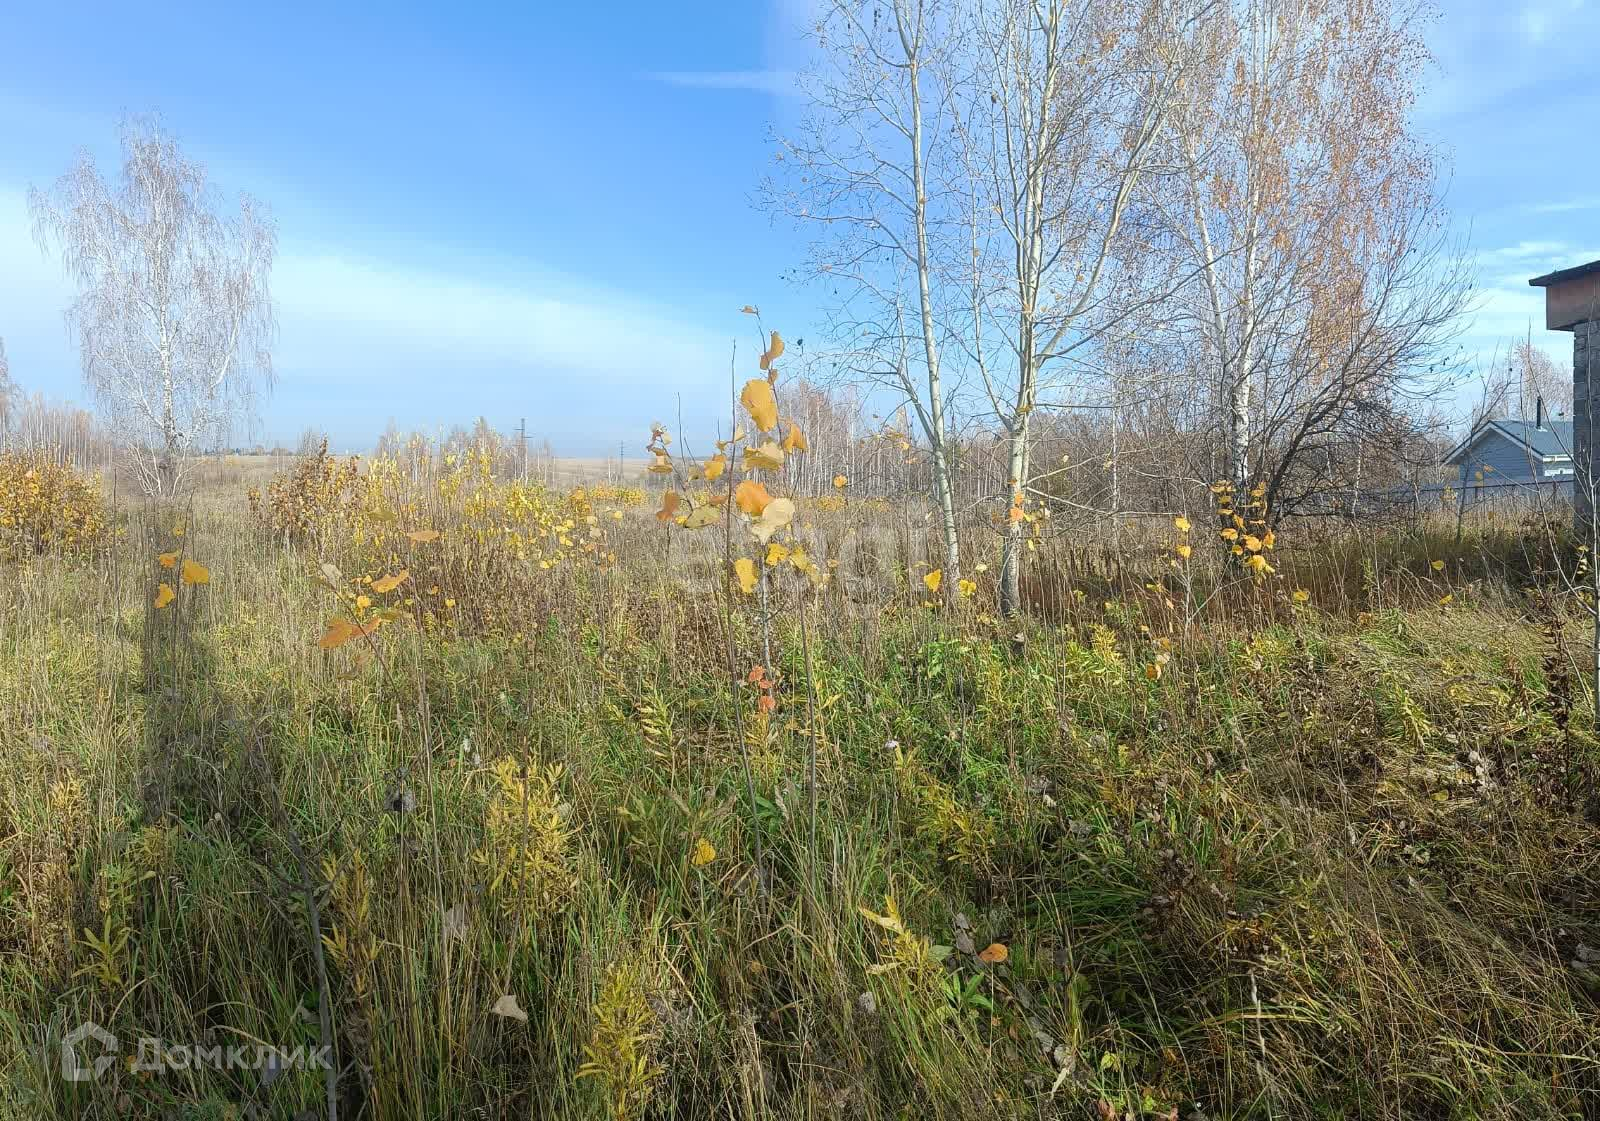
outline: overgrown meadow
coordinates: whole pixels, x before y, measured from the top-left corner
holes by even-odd
[[[1214,486],[1176,515],[1067,534],[1022,497],[963,527],[968,572],[946,581],[935,531],[920,504],[869,496],[842,474],[822,498],[780,494],[774,468],[809,451],[768,378],[745,384],[732,438],[697,459],[654,431],[649,482],[557,492],[496,474],[488,456],[359,462],[309,455],[267,479],[205,484],[176,504],[141,504],[40,457],[8,457],[0,480],[0,1112],[9,1117],[348,1118],[1582,1118],[1600,1114],[1600,830],[1585,613],[1552,574],[1575,560],[1550,522],[1504,517],[1394,525],[1267,524],[1257,497]],[[992,617],[1001,532],[1025,525],[1025,617]],[[88,1020],[115,1034],[119,1050],[99,1077],[63,1078],[62,1038]]]

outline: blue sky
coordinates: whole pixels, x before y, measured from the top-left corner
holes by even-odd
[[[766,137],[800,115],[790,76],[805,61],[798,35],[808,0],[680,5],[617,0],[609,4],[391,5],[333,15],[328,5],[61,3],[11,11],[0,55],[0,325],[16,380],[57,399],[82,399],[78,367],[59,317],[71,294],[58,268],[33,245],[23,200],[29,183],[49,184],[86,144],[110,167],[121,113],[157,110],[223,188],[263,197],[279,221],[277,389],[263,413],[264,436],[290,440],[309,423],[328,428],[339,447],[366,448],[391,417],[407,428],[468,423],[480,413],[504,429],[522,417],[561,454],[590,455],[641,441],[651,420],[721,411],[734,339],[748,352],[754,339],[739,306],[755,302],[792,339],[816,323],[814,296],[780,277],[801,258],[802,234],[754,207],[755,188],[771,157]],[[1448,3],[1429,35],[1437,61],[1416,112],[1419,129],[1449,153],[1451,210],[1478,259],[1482,294],[1467,344],[1482,351],[1533,323],[1536,340],[1564,356],[1569,336],[1541,333],[1539,294],[1524,283],[1535,273],[1600,257],[1600,84],[1594,81],[1600,2]]]

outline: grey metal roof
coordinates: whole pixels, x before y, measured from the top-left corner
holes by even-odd
[[[1467,438],[1446,456],[1444,463],[1455,464],[1489,429],[1498,429],[1504,436],[1542,458],[1571,458],[1573,446],[1573,424],[1571,420],[1549,420],[1541,429],[1529,420],[1497,419],[1481,423]]]
[[[1570,280],[1577,279],[1595,272],[1600,271],[1600,259],[1580,265],[1555,271],[1529,280],[1529,286],[1547,287]]]
[[[1573,423],[1569,420],[1555,420],[1547,421],[1544,428],[1536,428],[1532,421],[1520,420],[1497,420],[1496,424],[1509,435],[1528,446],[1539,456],[1570,456],[1573,448]]]

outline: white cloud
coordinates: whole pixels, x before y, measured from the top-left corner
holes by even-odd
[[[672,415],[681,393],[685,418],[712,418],[725,415],[730,335],[636,296],[515,262],[509,279],[504,268],[454,272],[289,241],[282,244],[272,280],[279,329],[274,354],[279,386],[266,409],[267,433],[282,438],[312,424],[327,426],[341,446],[360,446],[373,438],[389,417],[424,428],[470,421],[481,413],[504,428],[526,415],[530,430],[551,437],[559,452],[584,455],[622,440],[641,444],[651,420]],[[61,313],[74,295],[56,262],[43,257],[30,236],[22,194],[0,187],[0,335],[5,338],[13,376],[25,387],[58,398],[82,396],[77,355],[62,327]]]
[[[1476,257],[1482,273],[1474,310],[1460,341],[1467,355],[1481,366],[1502,359],[1508,344],[1527,338],[1553,358],[1569,363],[1571,358],[1571,335],[1545,330],[1544,291],[1527,284],[1532,277],[1600,258],[1600,249],[1582,247],[1556,240],[1540,241],[1531,240],[1480,252]]]
[[[647,73],[644,77],[648,80],[686,88],[750,91],[780,96],[789,96],[797,94],[796,75],[787,70],[760,69],[729,71],[664,71]]]
[[[1588,196],[1548,202],[1531,204],[1523,208],[1526,213],[1537,214],[1557,214],[1600,210],[1600,196]]]

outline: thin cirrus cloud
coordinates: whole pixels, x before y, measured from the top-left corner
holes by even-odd
[[[1600,210],[1600,196],[1586,196],[1531,204],[1524,208],[1525,213],[1536,214],[1560,214]]]
[[[1529,240],[1480,252],[1476,257],[1482,276],[1475,306],[1461,340],[1464,349],[1481,364],[1497,361],[1508,345],[1527,338],[1560,362],[1571,362],[1570,336],[1544,330],[1544,292],[1527,284],[1532,277],[1600,258],[1600,249],[1556,240]]]
[[[791,96],[797,94],[796,75],[792,71],[772,69],[703,71],[658,71],[644,74],[646,80],[679,87],[698,89],[755,92],[778,96]]]
[[[726,330],[640,297],[538,269],[521,260],[492,270],[444,268],[353,254],[341,248],[285,242],[271,275],[278,329],[273,354],[278,386],[264,408],[266,438],[290,438],[309,422],[327,428],[342,449],[368,448],[391,415],[406,426],[469,423],[480,414],[507,429],[526,416],[531,431],[550,436],[562,454],[587,454],[647,434],[651,420],[673,413],[680,395],[687,416],[721,416],[725,403],[730,337]],[[60,265],[34,244],[21,191],[0,189],[0,337],[5,339],[13,376],[25,389],[54,399],[85,400],[78,356],[60,317],[74,293]]]
[[[545,417],[561,417],[563,430],[580,434],[585,446],[569,448],[557,437],[557,450],[571,454],[647,432],[651,420],[670,411],[681,393],[686,407],[721,407],[729,345],[728,336],[634,297],[539,274],[513,284],[499,284],[440,271],[317,251],[290,251],[282,255],[274,274],[280,334],[275,362],[282,377],[279,390],[332,385],[354,406],[365,396],[374,414],[399,411],[401,423],[470,420],[481,413],[499,424],[526,414],[531,427],[546,431]],[[355,440],[374,424],[347,423]]]

